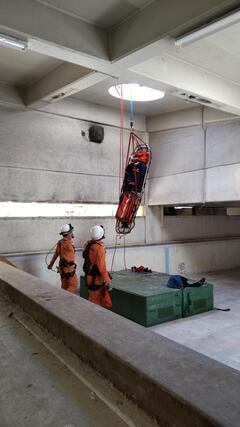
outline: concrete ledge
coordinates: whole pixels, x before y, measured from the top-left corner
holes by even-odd
[[[56,289],[44,282],[26,273],[4,264],[0,262],[0,291],[20,306],[35,320],[60,339],[80,357],[109,379],[117,388],[125,393],[159,422],[161,426],[187,427],[216,426],[238,427],[240,416],[240,373],[219,363],[169,340],[153,333],[134,323],[66,292],[60,289]]]
[[[0,254],[0,262],[7,264],[13,267],[15,267],[14,264],[12,264],[5,256],[1,256]]]

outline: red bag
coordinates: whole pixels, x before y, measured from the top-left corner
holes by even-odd
[[[122,194],[118,208],[116,214],[116,218],[119,220],[129,222],[133,219],[136,208],[139,202],[139,198],[135,195],[127,192]]]

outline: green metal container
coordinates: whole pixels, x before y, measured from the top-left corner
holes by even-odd
[[[113,273],[112,278],[113,290],[111,294],[113,305],[112,311],[119,314],[144,326],[151,326],[182,317],[182,311],[181,292],[178,290],[166,288],[165,284],[169,276],[165,274],[157,273],[136,273],[128,270]]]
[[[138,323],[144,326],[151,326],[182,317],[182,300],[181,291],[168,288],[165,285],[169,275],[158,273],[135,273],[130,270],[126,270],[112,273],[112,281],[113,289],[111,292],[111,296],[113,304],[112,311]],[[87,299],[87,290],[85,284],[84,276],[80,277],[80,296]]]
[[[112,273],[112,282],[113,288],[111,295],[113,304],[112,311],[138,323],[144,326],[151,326],[183,317],[188,317],[206,311],[213,310],[213,286],[210,284],[206,284],[198,288],[185,288],[183,291],[166,287],[166,283],[170,275],[155,272],[151,273],[136,273],[129,270],[120,271]],[[80,296],[87,299],[87,290],[84,276],[80,277]]]
[[[208,283],[196,288],[185,288],[183,292],[183,307],[182,309],[183,313],[183,317],[187,317],[211,310],[213,309],[214,302],[213,293],[213,285]]]
[[[88,293],[87,288],[85,282],[85,276],[80,276],[80,296],[83,298],[88,299]]]

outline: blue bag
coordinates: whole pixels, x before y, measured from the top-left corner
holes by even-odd
[[[173,275],[171,276],[170,276],[166,284],[169,288],[177,289],[181,289],[185,287],[183,286],[186,285],[187,281],[188,280],[184,277],[179,275]]]

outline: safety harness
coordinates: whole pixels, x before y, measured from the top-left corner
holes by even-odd
[[[75,262],[74,261],[70,261],[70,262],[65,259],[61,256],[61,241],[59,241],[59,254],[60,258],[59,265],[59,270],[61,278],[68,280],[70,278],[74,276],[77,266]],[[72,265],[74,269],[72,272],[64,272],[63,269],[67,267],[71,267]]]
[[[85,274],[85,283],[89,291],[94,291],[94,292],[104,288],[105,284],[100,285],[96,285],[95,282],[96,277],[101,274],[96,264],[91,263],[89,257],[89,253],[90,249],[93,245],[94,244],[101,246],[97,241],[90,240],[87,244],[82,254],[82,255],[84,259],[83,270]],[[93,282],[91,285],[87,285],[87,276],[91,276],[93,278]]]

